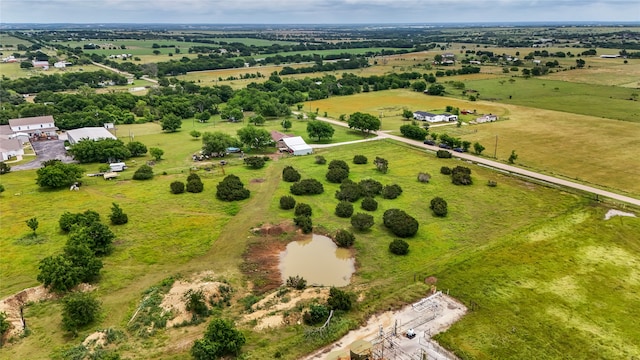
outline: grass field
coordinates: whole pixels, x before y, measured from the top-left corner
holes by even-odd
[[[437,160],[433,155],[392,142],[378,141],[318,151],[329,160],[340,159],[349,162],[353,181],[373,177],[385,184],[400,184],[405,192],[396,200],[379,200],[379,208],[373,213],[376,223],[370,231],[356,234],[356,255],[358,268],[350,287],[363,296],[354,313],[336,318],[343,331],[355,326],[369,314],[422,296],[427,287],[414,282],[414,277],[437,276],[440,289],[448,289],[468,305],[472,301],[480,305],[441,339],[453,348],[479,358],[508,358],[536,351],[541,358],[582,357],[584,342],[597,337],[590,351],[618,357],[640,356],[632,341],[639,333],[625,321],[639,315],[638,278],[640,255],[637,241],[640,220],[628,218],[602,221],[606,209],[569,194],[500,175],[485,168],[472,166],[473,187],[454,187],[447,176],[439,174],[440,166],[458,166],[457,160]],[[238,175],[252,191],[252,198],[237,204],[220,203],[214,197],[215,185],[223,176],[216,167],[212,172],[200,171],[206,187],[203,194],[170,195],[168,187],[172,180],[185,179],[190,163],[185,158],[199,142],[185,139],[185,131],[173,134],[160,134],[148,124],[132,127],[136,140],[173,149],[155,166],[156,178],[147,182],[130,181],[133,169],[127,170],[117,182],[89,179],[79,192],[41,191],[33,184],[34,171],[9,173],[0,179],[7,189],[0,204],[3,228],[0,240],[5,256],[0,258],[2,296],[36,284],[37,260],[60,251],[66,237],[58,231],[57,219],[63,211],[77,212],[94,208],[105,219],[114,200],[129,214],[130,223],[112,229],[117,233],[116,252],[107,257],[97,292],[105,308],[97,328],[124,328],[144,290],[168,276],[210,269],[230,281],[243,297],[247,286],[237,269],[251,227],[268,222],[277,223],[292,218],[292,213],[278,209],[278,198],[288,193],[289,184],[278,181],[282,167],[292,164],[306,178],[324,179],[326,167],[314,164],[314,157],[282,158],[262,170],[248,170],[233,159],[224,171]],[[0,351],[1,356],[40,359],[62,348],[77,344],[90,330],[82,332],[79,340],[66,337],[59,331],[60,315],[57,301],[29,306],[24,313],[32,331],[31,335]],[[302,327],[295,326],[259,333],[243,328],[249,340],[245,349],[249,358],[269,358],[280,349],[284,359],[295,359],[320,344],[306,339]],[[188,348],[176,346],[199,336],[203,325],[164,331],[147,340],[129,337],[118,349],[127,358],[152,357],[162,359],[181,359]],[[410,242],[410,254],[402,259],[389,254],[387,248],[392,236],[381,226],[381,214],[388,208],[402,208],[420,221],[420,231]],[[348,220],[333,215],[337,185],[324,182],[325,193],[318,196],[300,196],[296,200],[312,205],[314,224],[330,231],[350,227]],[[390,172],[382,176],[370,165],[353,165],[351,160],[355,154],[390,159]],[[435,219],[426,204],[434,196],[442,196],[449,202],[449,216]],[[34,216],[39,219],[42,244],[28,244],[23,240],[29,231],[23,221]],[[433,175],[430,184],[421,184],[414,179],[419,170]],[[243,306],[234,304],[228,314],[238,316]],[[498,180],[496,189],[485,186],[488,179]],[[577,325],[597,332],[591,333],[574,331]],[[599,286],[594,292],[592,286],[594,280]]]
[[[471,102],[448,97],[432,97],[406,90],[391,90],[380,92],[364,93],[348,97],[335,97],[305,104],[305,111],[319,109],[320,114],[326,111],[330,117],[338,118],[340,114],[348,115],[357,111],[367,112],[377,116],[383,113],[382,129],[398,132],[399,127],[404,123],[400,115],[403,109],[429,111],[443,111],[449,105],[463,109],[475,109],[479,113],[491,113],[499,115],[504,121],[458,128],[454,126],[432,127],[431,131],[437,133],[447,133],[473,142],[477,141],[484,145],[486,149],[483,155],[493,157],[496,139],[498,136],[497,158],[505,162],[513,149],[519,156],[517,164],[524,167],[637,196],[640,194],[640,186],[636,179],[640,178],[640,168],[636,154],[640,153],[640,124],[636,123],[498,103],[482,101]],[[615,150],[615,161],[609,156],[598,156]],[[465,115],[461,118],[466,121],[470,116]]]
[[[0,63],[0,76],[5,76],[10,79],[25,78],[42,75],[62,74],[66,72],[74,72],[83,71],[88,72],[102,70],[102,68],[92,65],[71,66],[63,69],[58,69],[51,67],[46,71],[39,68],[21,69],[19,63]]]

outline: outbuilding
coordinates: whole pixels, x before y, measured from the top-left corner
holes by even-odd
[[[286,137],[281,139],[287,148],[290,153],[297,156],[302,155],[308,155],[313,153],[313,149],[299,136],[294,137]]]
[[[75,144],[80,141],[86,139],[95,141],[103,139],[112,139],[116,140],[117,138],[110,132],[106,128],[102,127],[87,127],[83,128],[75,129],[67,131],[68,140],[71,145]]]

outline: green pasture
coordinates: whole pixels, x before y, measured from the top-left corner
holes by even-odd
[[[258,47],[269,46],[274,45],[272,44],[286,45],[298,44],[298,41],[291,41],[271,40],[252,38],[237,37],[219,38],[218,37],[209,39],[218,42],[236,43],[240,43],[244,44],[248,46],[254,46]],[[225,45],[217,45],[222,47]]]
[[[34,76],[58,74],[62,74],[68,72],[77,72],[81,71],[90,72],[104,70],[104,68],[89,64],[83,65],[70,66],[63,69],[58,69],[50,66],[48,70],[44,70],[40,68],[36,68],[24,69],[20,68],[20,63],[16,62],[17,63],[0,63],[0,76],[5,76],[10,79],[27,78]]]
[[[640,253],[637,242],[640,220],[629,218],[602,219],[606,208],[574,195],[502,175],[488,169],[436,158],[433,154],[390,141],[376,141],[316,151],[330,160],[345,160],[351,168],[351,180],[374,178],[386,185],[396,183],[402,187],[404,193],[396,200],[377,199],[380,207],[372,213],[376,223],[370,231],[356,234],[355,256],[359,265],[350,285],[363,299],[351,314],[336,318],[336,337],[375,313],[423,297],[427,287],[413,281],[434,275],[439,279],[438,286],[470,306],[471,301],[479,305],[440,339],[450,347],[478,358],[517,357],[533,352],[542,358],[584,357],[583,343],[594,339],[590,353],[599,352],[615,358],[640,355],[632,340],[638,336],[637,329],[626,325],[629,318],[638,317]],[[130,217],[128,225],[111,227],[117,235],[116,251],[106,259],[97,291],[104,308],[102,319],[94,328],[124,328],[136,307],[143,291],[167,276],[210,270],[231,281],[240,298],[246,294],[246,284],[238,270],[245,244],[252,238],[248,230],[263,223],[289,221],[294,214],[278,209],[278,197],[288,194],[290,184],[279,181],[283,166],[292,165],[306,178],[317,178],[324,183],[325,193],[317,196],[295,196],[297,201],[312,205],[314,224],[330,232],[350,227],[349,220],[334,216],[336,185],[325,182],[326,166],[314,164],[314,156],[280,158],[261,170],[248,170],[233,156],[224,171],[238,175],[252,192],[252,198],[239,203],[223,203],[215,199],[215,185],[224,177],[215,163],[211,171],[199,170],[205,184],[204,193],[175,195],[169,193],[170,181],[185,180],[191,164],[187,156],[198,148],[199,141],[188,139],[187,129],[174,134],[160,134],[153,124],[131,125],[134,140],[165,149],[165,159],[155,164],[155,179],[143,182],[130,180],[134,169],[149,158],[136,159],[116,182],[87,177],[79,192],[39,190],[34,183],[35,171],[12,172],[0,178],[7,191],[0,195],[3,231],[0,240],[5,256],[0,257],[0,293],[4,296],[36,284],[37,261],[60,251],[67,237],[59,232],[57,221],[63,211],[98,210],[105,222],[112,202],[117,202]],[[60,330],[59,303],[52,301],[26,307],[25,314],[33,333],[0,351],[3,357],[46,359],[52,351],[78,344],[91,330],[83,331],[76,340],[64,336]],[[284,359],[296,359],[322,344],[305,338],[303,328],[294,326],[260,333],[243,327],[249,341],[245,349],[250,358],[269,358],[280,349]],[[163,360],[184,357],[189,346],[176,350],[173,344],[197,338],[200,327],[162,331],[148,341],[131,337],[117,347],[129,358],[152,355]],[[409,240],[411,252],[405,258],[388,254],[388,243],[394,238],[381,224],[384,210],[402,208],[421,222],[418,234]],[[471,166],[474,185],[466,188],[452,185],[449,176],[439,174],[440,166]],[[447,218],[434,218],[427,204],[434,196],[443,196],[450,206]],[[25,219],[36,216],[39,220],[38,243],[30,243]],[[389,174],[379,174],[370,162],[378,155],[389,160]],[[433,179],[426,185],[415,180],[419,171],[431,173]],[[354,165],[351,160],[356,153],[369,157],[366,165]],[[228,309],[228,315],[241,313],[241,304]],[[575,331],[576,327],[603,330],[593,333]],[[209,124],[232,132],[230,124]],[[496,188],[485,186],[488,179],[499,182]],[[127,128],[120,128],[118,137],[128,136]],[[84,166],[87,172],[95,171],[96,164]],[[509,356],[502,343],[509,343]],[[591,289],[595,280],[599,289]]]
[[[17,45],[22,44],[26,46],[30,46],[33,44],[30,42],[4,33],[0,33],[0,47],[4,49],[4,55],[10,55],[9,51],[10,52],[17,52]],[[11,45],[13,46],[6,46]]]

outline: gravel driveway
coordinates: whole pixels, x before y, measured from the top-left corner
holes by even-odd
[[[17,165],[11,167],[11,171],[35,169],[40,168],[43,161],[54,159],[58,159],[65,163],[72,163],[76,161],[71,157],[67,155],[64,145],[64,140],[49,140],[45,141],[35,141],[31,143],[36,155],[36,159],[28,163]]]

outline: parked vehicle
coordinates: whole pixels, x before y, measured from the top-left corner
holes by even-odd
[[[423,144],[424,143],[425,144],[434,146],[435,145],[435,141],[433,140],[424,140]]]
[[[113,163],[109,164],[112,173],[113,172],[120,172],[128,168],[124,162],[120,162],[118,163]]]
[[[460,148],[459,147],[452,149],[457,152],[461,153],[465,152],[464,148]]]
[[[451,145],[450,147],[448,144],[444,143],[440,143],[439,146],[440,148],[447,149],[451,149]]]

